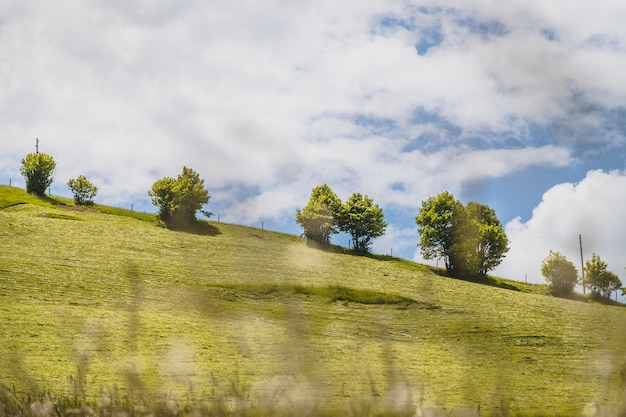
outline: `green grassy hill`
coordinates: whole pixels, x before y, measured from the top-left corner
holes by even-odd
[[[158,226],[151,215],[101,207],[78,209],[67,200],[35,198],[16,188],[0,186],[0,379],[14,396],[46,393],[110,406],[114,400],[134,401],[166,397],[180,404],[217,404],[225,415],[243,405],[255,410],[273,409],[276,415],[305,415],[309,411],[350,415],[375,415],[380,411],[410,415],[430,408],[447,414],[480,407],[481,415],[578,415],[594,401],[606,410],[621,407],[622,387],[625,382],[626,308],[546,297],[544,287],[508,282],[505,286],[520,288],[516,291],[442,277],[423,265],[388,257],[365,257],[311,248],[299,237],[229,224],[206,222],[194,232],[175,232]]]

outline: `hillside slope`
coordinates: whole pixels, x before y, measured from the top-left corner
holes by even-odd
[[[62,206],[35,198],[13,188],[0,188],[0,381],[20,392],[48,392],[94,399],[117,390],[127,396],[166,393],[182,398],[216,398],[222,395],[240,398],[281,399],[340,410],[359,404],[428,405],[449,409],[480,406],[484,415],[509,413],[578,414],[590,401],[612,406],[621,399],[625,309],[500,289],[442,277],[423,266],[398,259],[361,257],[312,249],[298,237],[240,226],[210,222],[194,233],[175,232],[136,218]]]

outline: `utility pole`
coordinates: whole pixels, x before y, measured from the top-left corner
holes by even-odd
[[[579,235],[579,240],[580,254],[581,260],[582,282],[583,294],[585,294],[584,274],[584,264],[583,257],[582,238],[580,234]]]
[[[39,139],[37,137],[36,140],[36,153],[39,153],[38,147],[39,143]]]

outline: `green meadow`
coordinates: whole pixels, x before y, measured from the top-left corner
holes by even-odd
[[[231,224],[203,221],[194,230],[174,231],[158,226],[154,215],[98,206],[83,209],[62,198],[38,199],[17,188],[0,186],[0,384],[0,397],[19,403],[54,398],[76,405],[89,405],[102,414],[124,404],[139,415],[147,415],[152,404],[162,404],[163,413],[182,414],[196,408],[218,415],[542,415],[620,414],[626,412],[622,401],[626,379],[626,308],[579,299],[571,300],[550,297],[546,287],[493,278],[487,282],[476,283],[444,277],[434,268],[387,256],[355,256],[343,248],[315,249],[300,237]]]

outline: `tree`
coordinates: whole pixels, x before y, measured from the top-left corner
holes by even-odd
[[[183,166],[183,170],[177,179],[166,177],[156,181],[153,185],[149,194],[153,204],[159,208],[159,218],[169,227],[178,227],[190,225],[196,221],[196,212],[201,209],[204,204],[208,203],[210,197],[208,192],[204,186],[204,182],[195,171]]]
[[[621,288],[622,284],[617,275],[614,273],[607,270],[607,263],[601,260],[601,258],[593,252],[592,259],[585,262],[584,270],[585,274],[583,284],[590,289],[593,294],[600,295],[606,297],[610,297],[611,293]]]
[[[297,223],[303,228],[304,234],[307,239],[323,243],[329,243],[331,235],[338,232],[337,218],[342,206],[341,201],[327,184],[324,184],[313,188],[309,201],[305,207],[301,210],[297,210],[295,218]]]
[[[93,205],[93,198],[97,195],[98,189],[96,186],[89,181],[87,179],[84,175],[80,175],[75,179],[70,179],[67,184],[74,196],[74,200],[76,205]]]
[[[339,213],[338,221],[339,229],[344,232],[349,233],[352,237],[354,251],[358,253],[368,253],[371,245],[371,240],[384,234],[387,226],[382,209],[378,205],[374,204],[372,199],[367,196],[363,196],[358,193],[354,193],[342,207]]]
[[[471,202],[466,207],[447,191],[424,201],[416,219],[420,240],[419,244],[421,253],[424,259],[443,258],[448,274],[459,276],[483,276],[500,263],[508,249],[508,239],[494,210],[483,204]]]
[[[454,198],[452,194],[446,191],[435,197],[431,197],[422,202],[422,206],[416,219],[416,222],[420,236],[420,251],[424,259],[444,258],[446,269],[449,271],[454,268],[450,261],[450,257],[456,238],[460,214],[464,209],[462,204]]]
[[[550,287],[552,294],[557,295],[568,295],[572,292],[578,281],[577,271],[574,265],[563,255],[561,253],[550,250],[549,255],[542,262],[541,270],[542,274],[548,283]]]
[[[467,213],[472,224],[476,229],[473,239],[476,241],[472,243],[472,249],[475,249],[475,260],[473,269],[480,275],[486,275],[491,270],[501,263],[502,259],[509,250],[508,243],[508,239],[500,221],[497,217],[495,211],[486,205],[474,202],[469,202],[466,207]]]
[[[26,183],[26,188],[27,192],[43,197],[47,188],[52,184],[53,180],[52,176],[55,170],[56,164],[52,156],[42,153],[29,153],[22,161],[21,174],[25,177]]]

